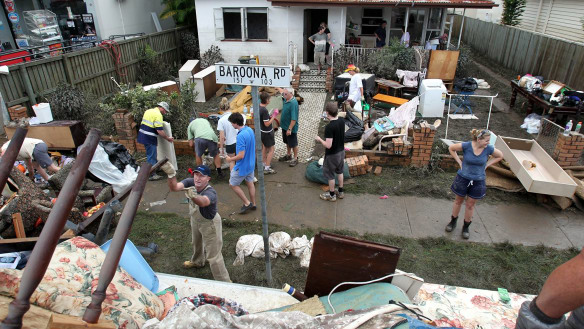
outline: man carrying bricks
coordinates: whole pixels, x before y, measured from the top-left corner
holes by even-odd
[[[203,118],[197,118],[190,123],[187,129],[189,146],[194,147],[197,167],[198,166],[202,165],[202,157],[205,151],[208,151],[210,156],[213,157],[219,179],[223,177],[221,166],[221,159],[219,155],[219,149],[217,144],[218,138],[208,120]]]
[[[163,138],[172,143],[175,139],[166,135],[163,129],[163,114],[169,114],[169,105],[165,102],[159,102],[156,107],[145,111],[138,134],[137,142],[143,144],[146,150],[147,162],[153,166],[157,163],[157,136],[159,135]],[[150,178],[150,180],[158,180],[163,178],[155,173]]]
[[[344,146],[345,124],[343,118],[338,118],[338,109],[336,103],[330,101],[326,106],[327,118],[331,121],[325,128],[325,141],[320,136],[316,136],[315,140],[319,142],[326,148],[323,166],[323,176],[328,180],[329,186],[329,191],[320,195],[320,198],[327,201],[336,201],[337,197],[340,199],[344,198],[343,183],[343,174],[345,153]],[[339,188],[337,193],[335,193],[335,174],[338,179]]]

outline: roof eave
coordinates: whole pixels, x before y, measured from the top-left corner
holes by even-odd
[[[376,6],[398,7],[428,7],[451,8],[461,8],[484,9],[489,9],[500,6],[497,4],[487,5],[483,4],[463,3],[433,3],[415,4],[412,6],[412,3],[406,0],[397,4],[389,2],[385,3],[381,1],[377,2],[361,2],[363,3],[341,1],[321,0],[268,0],[275,5],[282,6],[338,6],[349,7]]]

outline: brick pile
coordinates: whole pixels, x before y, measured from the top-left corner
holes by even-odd
[[[115,126],[118,137],[118,143],[125,146],[128,151],[132,153],[136,152],[137,125],[134,120],[134,116],[125,109],[118,109],[112,116]]]
[[[20,119],[28,117],[27,110],[27,108],[21,105],[16,105],[8,108],[8,112],[11,120],[14,121],[18,119]]]
[[[557,141],[553,154],[553,158],[561,167],[574,166],[578,165],[583,153],[584,149],[584,135],[575,132],[571,132],[570,135],[566,136],[564,134],[560,134]]]
[[[419,125],[414,125],[413,130],[413,144],[412,151],[411,166],[418,167],[422,167],[427,166],[430,162],[432,150],[436,129],[434,126],[426,123],[423,123]]]
[[[346,159],[347,164],[349,169],[350,176],[353,177],[367,174],[369,163],[367,156],[362,155],[360,156],[354,157]]]
[[[190,155],[194,156],[195,155],[193,147],[190,147],[187,140],[175,140],[173,144],[174,144],[175,152],[178,155]]]

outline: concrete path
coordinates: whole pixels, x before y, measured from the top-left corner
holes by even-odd
[[[266,176],[266,192],[268,222],[294,228],[307,227],[350,230],[362,233],[370,232],[416,238],[444,236],[454,240],[462,241],[460,224],[454,232],[448,233],[443,230],[449,220],[452,204],[451,200],[424,198],[412,196],[392,196],[388,199],[380,200],[378,195],[354,194],[345,194],[345,198],[336,202],[327,202],[320,199],[319,194],[323,192],[319,184],[311,183],[304,178],[306,165],[301,164],[294,168],[276,162],[275,167],[279,174]],[[556,248],[584,248],[584,214],[570,210],[562,212],[530,204],[491,204],[478,202],[471,228],[471,242],[496,243],[508,241],[531,246],[540,244]],[[148,182],[141,205],[141,210],[176,213],[186,217],[188,213],[186,198],[182,192],[169,192],[166,181]],[[218,209],[223,218],[248,221],[261,221],[261,209],[243,215],[235,214],[242,204],[225,181],[217,183],[212,183],[218,193],[219,199]],[[160,205],[150,205],[150,203],[164,200],[167,202]]]

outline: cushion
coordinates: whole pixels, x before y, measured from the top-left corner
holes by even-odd
[[[30,299],[33,304],[57,313],[82,317],[91,300],[91,294],[97,286],[99,271],[105,259],[105,253],[94,243],[81,237],[76,237],[59,244],[56,248],[44,277]],[[164,304],[157,296],[132,278],[127,272],[118,266],[117,270],[112,281],[106,290],[106,298],[102,304],[102,317],[112,321],[119,327],[138,329],[149,319],[161,317],[164,311]],[[14,298],[17,293],[22,271],[11,269],[0,269],[0,294]]]

